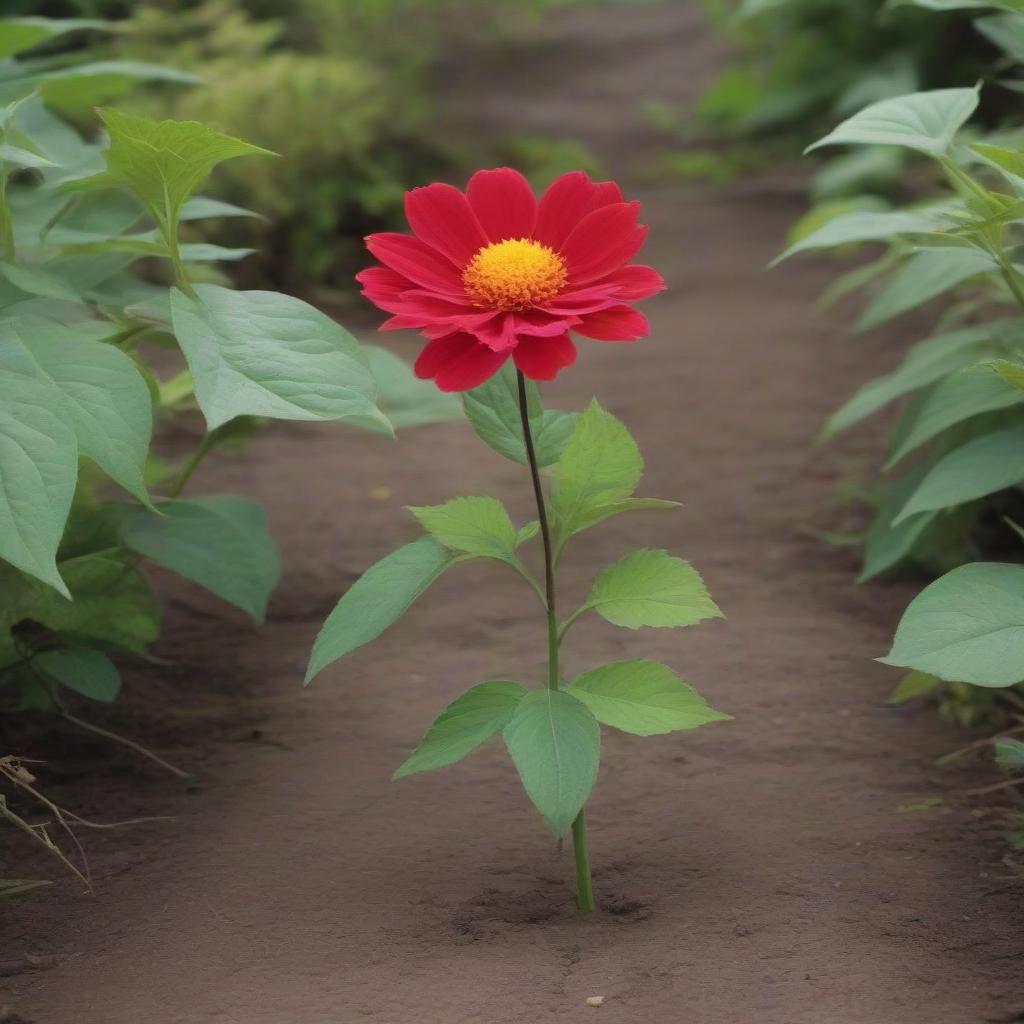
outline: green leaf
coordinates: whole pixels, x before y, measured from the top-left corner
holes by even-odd
[[[566,538],[582,529],[597,510],[624,500],[632,495],[643,473],[643,462],[636,443],[625,426],[594,400],[580,417],[566,445],[555,471],[555,485],[550,502],[555,521],[556,546],[560,547]]]
[[[0,143],[0,164],[6,163],[18,168],[29,169],[37,169],[48,168],[56,166],[53,162],[29,150],[13,145],[5,143]]]
[[[307,684],[326,666],[377,637],[402,616],[411,605],[441,574],[454,561],[449,553],[432,538],[424,537],[395,551],[367,570],[343,596],[324,624],[315,641],[305,679]]]
[[[988,365],[1007,383],[1016,388],[1024,390],[1024,363],[1018,363],[1007,360],[993,360]]]
[[[611,663],[581,675],[573,681],[567,692],[586,704],[599,722],[635,735],[648,736],[693,729],[710,722],[728,720],[732,717],[710,708],[697,691],[683,681],[667,666],[654,661],[637,660]]]
[[[963,248],[945,249],[925,250],[912,254],[885,283],[862,314],[856,326],[857,331],[871,330],[896,317],[919,307],[972,278],[996,269],[996,264],[990,255],[979,250]]]
[[[971,501],[1015,485],[1024,479],[1024,426],[1017,426],[978,437],[946,454],[930,469],[895,520],[896,524],[917,513],[942,509]]]
[[[0,19],[0,59],[9,57],[34,47],[58,35],[85,29],[104,29],[109,23],[101,19],[56,19],[44,17],[21,17]]]
[[[950,572],[924,589],[909,605],[899,624],[892,648],[884,663],[930,673],[941,679],[992,687],[1008,686],[1024,680],[1024,566],[996,563],[969,563]]]
[[[503,730],[504,740],[529,797],[556,836],[563,834],[570,826],[588,798],[597,776],[600,754],[600,730],[597,720],[585,705],[565,692],[546,689],[531,692],[521,700],[511,720]]]
[[[894,450],[887,465],[891,467],[913,451],[949,428],[974,416],[1010,407],[1024,402],[1024,393],[1005,381],[984,363],[957,371],[940,382],[927,394],[905,432],[898,438],[894,438]]]
[[[650,498],[628,498],[605,505],[597,506],[579,517],[577,528],[577,532],[598,524],[609,518],[635,511],[660,510],[667,510],[679,507],[681,503],[669,500]]]
[[[931,231],[948,224],[948,207],[942,206],[934,209],[928,207],[917,210],[897,210],[880,212],[867,210],[848,213],[832,218],[819,228],[790,246],[772,262],[773,266],[792,256],[805,251],[876,241],[891,241],[898,236],[911,232]]]
[[[119,533],[126,546],[162,566],[200,585],[246,612],[256,621],[263,622],[268,601],[280,575],[278,552],[268,531],[266,513],[258,503],[231,496],[205,496],[195,499],[158,502],[156,513],[143,509],[124,508]]]
[[[56,554],[76,485],[78,469],[78,449],[75,433],[51,386],[35,377],[34,368],[10,369],[6,354],[0,345],[0,558],[67,595],[67,589],[56,567]]]
[[[974,29],[1003,51],[1018,64],[1024,62],[1024,20],[1018,14],[1003,14],[977,19],[974,23]]]
[[[105,154],[107,172],[91,182],[98,184],[116,183],[130,189],[148,210],[166,234],[173,235],[183,206],[216,165],[229,159],[252,154],[272,155],[267,150],[222,134],[198,122],[165,120],[158,121],[105,107],[98,112],[109,133],[110,145]]]
[[[61,562],[61,570],[73,600],[67,600],[51,590],[42,591],[25,611],[25,615],[59,633],[82,642],[142,653],[159,635],[159,607],[148,581],[138,570],[112,557],[95,555]]]
[[[822,439],[830,438],[860,422],[889,403],[911,392],[930,385],[957,370],[975,363],[992,352],[998,339],[1011,326],[1019,331],[1023,322],[1019,320],[1005,320],[997,323],[970,327],[927,339],[912,347],[897,370],[867,382],[838,410],[830,417],[822,432]]]
[[[344,420],[374,430],[390,432],[390,425],[375,404],[376,385],[357,342],[337,323],[306,302],[279,293],[262,291],[236,291],[213,285],[197,285],[197,300],[174,288],[170,294],[174,330],[192,372],[198,402],[212,431],[240,414],[292,420]]]
[[[523,465],[527,463],[518,398],[517,380],[514,367],[510,363],[482,385],[463,394],[463,407],[472,427],[483,441],[500,454]],[[527,380],[528,413],[538,462],[542,468],[557,463],[578,418],[574,413],[542,409],[536,384]]]
[[[1003,738],[995,741],[995,755],[998,766],[1003,770],[1010,773],[1019,773],[1024,772],[1024,742],[1015,739]]]
[[[518,705],[528,691],[518,683],[510,681],[489,681],[474,686],[446,707],[433,723],[415,751],[394,773],[393,780],[417,773],[440,769],[459,761],[485,742],[502,731],[509,722]]]
[[[518,539],[517,531],[502,502],[490,497],[459,497],[437,506],[408,508],[420,523],[441,545],[454,551],[506,561],[516,561],[515,551]]]
[[[378,386],[377,406],[395,428],[400,429],[460,419],[462,415],[462,404],[455,395],[439,391],[433,382],[417,378],[407,363],[386,349],[375,345],[362,345],[362,353],[366,357],[370,371]]]
[[[976,109],[979,97],[979,87],[925,91],[882,100],[869,106],[842,123],[829,134],[809,147],[809,151],[828,145],[875,144],[903,146],[936,157],[947,152],[956,134]]]
[[[689,563],[662,550],[642,549],[628,555],[599,573],[583,607],[594,610],[613,624],[632,629],[645,626],[658,627],[679,627],[692,625],[704,619],[724,616],[711,598],[700,575]]]
[[[941,680],[929,674],[917,671],[913,671],[905,675],[888,699],[889,704],[903,704],[933,692],[942,684]]]
[[[893,520],[922,479],[926,467],[917,467],[906,477],[890,481],[882,489],[877,513],[866,540],[862,570],[858,578],[859,583],[865,582],[897,566],[911,555],[918,543],[935,520],[936,513],[928,513],[905,520],[897,526],[893,526]]]
[[[34,662],[40,669],[66,687],[96,701],[113,702],[121,690],[121,677],[114,663],[102,652],[87,648],[70,648],[47,652],[35,657]]]
[[[0,263],[0,271],[7,280],[17,288],[31,295],[73,302],[81,302],[81,297],[77,291],[59,277],[50,273],[43,268],[25,266],[7,263]]]
[[[1024,0],[889,0],[887,6],[891,7],[908,6],[913,6],[941,12],[957,10],[996,8],[1019,13],[1024,13]]]
[[[152,430],[152,400],[145,381],[132,358],[109,344],[88,339],[75,327],[36,317],[9,319],[0,329],[0,363],[18,346],[29,353],[38,376],[54,388],[53,406],[60,408],[74,430],[79,450],[126,490],[147,505],[149,501],[143,476]]]

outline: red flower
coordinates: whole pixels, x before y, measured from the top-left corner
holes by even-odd
[[[653,268],[629,263],[643,245],[648,228],[637,223],[640,203],[626,201],[615,182],[594,183],[583,171],[566,174],[554,182],[538,202],[523,175],[507,167],[474,173],[465,192],[439,182],[406,194],[406,215],[415,235],[382,232],[366,238],[368,248],[381,264],[357,274],[365,296],[392,316],[381,330],[418,329],[430,340],[414,365],[420,378],[433,378],[442,391],[463,391],[477,386],[497,372],[510,356],[526,377],[548,381],[576,360],[576,349],[568,331],[599,341],[634,341],[649,335],[648,320],[630,304],[664,289],[664,280]]]

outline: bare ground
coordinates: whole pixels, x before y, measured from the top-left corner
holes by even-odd
[[[534,604],[496,569],[468,566],[452,573],[388,636],[299,690],[308,645],[337,595],[365,566],[414,534],[402,505],[434,503],[460,493],[496,493],[525,519],[530,497],[523,470],[494,456],[458,423],[407,433],[394,445],[339,428],[280,426],[239,456],[207,465],[197,486],[246,493],[266,502],[285,557],[286,573],[265,630],[253,630],[190,588],[174,587],[163,654],[175,663],[135,673],[134,686],[163,691],[166,711],[142,730],[204,779],[198,793],[129,772],[121,754],[91,765],[92,778],[54,782],[62,798],[94,814],[165,813],[177,820],[88,838],[98,884],[90,897],[66,882],[36,900],[7,905],[0,929],[3,957],[57,965],[9,980],[0,1005],[36,1024],[408,1024],[500,1024],[601,1019],[608,1024],[962,1024],[1022,1020],[1020,892],[1006,877],[997,830],[954,793],[972,779],[932,763],[965,738],[926,712],[894,712],[883,705],[894,675],[870,660],[883,652],[908,588],[854,588],[852,560],[810,536],[851,466],[877,452],[870,436],[837,452],[809,447],[822,418],[859,382],[898,359],[903,329],[865,343],[809,316],[810,302],[832,273],[822,262],[763,273],[801,202],[794,182],[780,174],[719,192],[673,183],[638,189],[653,229],[648,258],[669,277],[671,292],[651,304],[654,338],[630,349],[589,344],[578,367],[549,391],[550,404],[578,408],[595,393],[631,426],[649,460],[644,493],[684,499],[680,513],[608,522],[566,560],[566,590],[581,595],[594,569],[636,545],[664,545],[695,560],[729,618],[691,630],[627,633],[581,621],[568,653],[568,670],[639,654],[669,661],[736,722],[650,741],[609,733],[590,816],[600,913],[584,920],[572,910],[570,855],[554,848],[498,744],[448,772],[389,784],[388,777],[443,703],[476,680],[516,671],[525,679],[541,672],[544,633]],[[656,95],[689,103],[721,57],[693,5],[673,4],[564,15],[531,48],[453,77],[451,114],[486,130],[570,131],[587,138],[623,177],[635,176],[651,138],[637,125],[636,101]]]

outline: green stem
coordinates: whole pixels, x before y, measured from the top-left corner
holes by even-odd
[[[0,252],[5,260],[12,261],[16,258],[16,251],[12,219],[6,193],[8,173],[5,169],[0,168]]]
[[[556,608],[555,571],[555,559],[547,510],[530,423],[525,377],[517,370],[518,397],[524,442],[537,507],[545,561],[545,601],[548,637],[548,685],[551,690],[558,690],[560,683],[560,642]],[[584,809],[581,809],[572,825],[572,831],[577,879],[577,903],[580,911],[589,912],[596,910],[591,879]]]
[[[161,228],[172,265],[176,286],[191,299],[199,299],[185,272],[184,265],[181,257],[176,227]]]
[[[175,481],[168,491],[168,497],[173,498],[179,497],[195,471],[216,443],[218,438],[217,431],[211,431],[205,435],[197,447],[183,467]]]

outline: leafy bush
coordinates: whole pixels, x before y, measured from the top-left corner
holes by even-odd
[[[406,365],[385,350],[360,345],[340,325],[301,300],[274,292],[233,290],[210,282],[210,264],[243,256],[246,251],[181,240],[181,226],[198,220],[248,217],[247,211],[196,193],[214,167],[234,159],[269,159],[261,149],[195,122],[154,121],[108,108],[100,112],[109,144],[87,142],[46,104],[49,82],[92,88],[95,65],[40,72],[37,62],[12,60],[4,67],[4,95],[23,93],[0,111],[0,711],[64,710],[67,700],[113,701],[122,683],[112,655],[144,654],[161,629],[159,603],[144,570],[148,562],[168,568],[260,620],[278,577],[278,558],[262,508],[245,498],[223,495],[182,496],[195,467],[217,446],[247,435],[263,420],[335,421],[386,435],[396,426],[459,415],[457,406],[414,379]],[[167,465],[149,451],[153,429],[195,409],[204,416],[208,432],[179,465]],[[67,30],[67,24],[34,20],[0,22],[9,54]],[[140,259],[168,268],[173,286],[152,284],[132,271]]]

